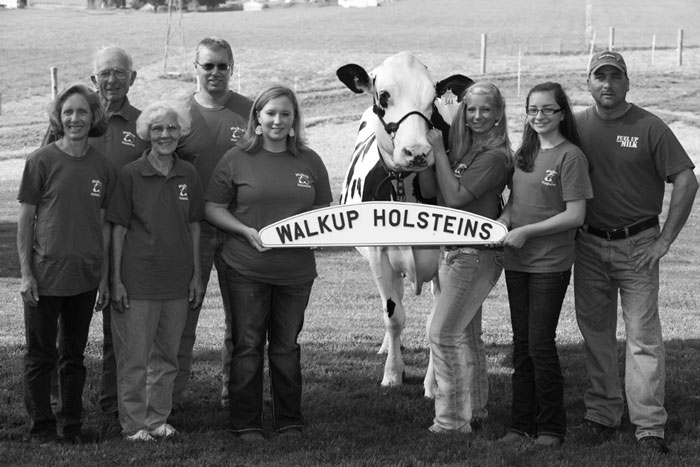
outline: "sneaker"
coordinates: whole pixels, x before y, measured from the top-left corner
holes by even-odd
[[[71,433],[69,434],[65,434],[59,437],[58,440],[59,444],[65,444],[78,445],[88,443],[84,436],[80,433]]]
[[[559,437],[550,435],[542,434],[544,435],[538,435],[535,440],[534,445],[537,449],[539,447],[550,448],[554,448],[559,447],[563,443],[563,439]]]
[[[279,436],[285,438],[300,438],[304,435],[303,434],[302,430],[297,428],[287,428],[289,429],[282,430],[279,432]]]
[[[472,432],[480,431],[484,429],[485,420],[480,418],[475,418],[470,421],[470,425]]]
[[[600,438],[602,440],[606,440],[612,437],[615,433],[615,428],[613,427],[607,426],[600,423],[585,419],[582,423],[570,429],[572,433],[577,433],[583,435],[583,436]]]
[[[427,429],[432,433],[438,434],[459,433],[471,433],[471,427],[469,423],[465,425],[459,429],[455,430],[446,429],[434,424]]]
[[[57,443],[59,439],[55,431],[47,431],[49,430],[27,434],[23,439],[24,441],[42,446],[50,444]]]
[[[530,438],[524,434],[512,431],[509,431],[508,433],[497,441],[498,443],[510,446],[518,446],[528,442]]]
[[[246,442],[253,443],[265,441],[263,434],[259,431],[247,431],[240,433],[236,434],[236,437],[240,440]]]
[[[141,441],[147,442],[148,441],[154,441],[154,438],[144,429],[140,429],[142,430],[139,430],[135,433],[131,435],[125,437],[126,440],[134,442]]]
[[[150,436],[156,438],[169,438],[174,436],[177,434],[177,430],[169,424],[166,423],[154,429],[149,431]]]
[[[657,436],[649,435],[641,438],[637,440],[637,445],[639,450],[647,452],[656,452],[664,454],[670,452],[670,449],[663,438]]]

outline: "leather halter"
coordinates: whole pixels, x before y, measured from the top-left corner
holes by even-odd
[[[411,172],[401,171],[395,171],[388,168],[380,152],[379,159],[381,165],[386,175],[376,187],[372,196],[372,200],[377,199],[380,190],[387,182],[391,187],[391,192],[395,201],[404,202],[406,201],[406,194],[404,182],[404,179],[411,175]],[[396,189],[393,185],[391,181],[396,182]],[[379,151],[378,146],[377,149]]]
[[[386,123],[383,118],[385,110],[378,105],[375,97],[373,105],[373,111],[379,119],[385,131],[390,137],[393,145],[393,143],[397,132],[401,123],[402,123],[410,116],[415,114],[421,117],[428,124],[428,128],[431,129],[435,127],[430,120],[422,112],[415,110],[409,112],[399,119],[398,122],[392,122]]]

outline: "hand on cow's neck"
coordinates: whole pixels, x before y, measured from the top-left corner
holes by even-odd
[[[212,94],[203,89],[195,93],[194,97],[197,102],[204,107],[214,109],[219,108],[223,108],[229,96],[229,92],[227,89],[225,92],[221,93]]]

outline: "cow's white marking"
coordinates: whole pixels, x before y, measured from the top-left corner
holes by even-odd
[[[402,302],[404,291],[404,277],[413,284],[413,292],[420,295],[423,283],[432,281],[433,294],[439,294],[439,284],[437,275],[439,264],[439,247],[383,246],[379,247],[361,247],[357,250],[367,258],[383,304],[383,318],[386,330],[380,353],[387,352],[382,386],[401,385],[405,366],[401,354],[401,333],[405,325],[405,310]],[[371,200],[374,187],[367,184],[368,178],[379,162],[387,173],[420,170],[434,164],[433,152],[427,140],[428,124],[424,119],[414,115],[404,120],[392,138],[387,132],[370,107],[363,113],[354,151],[345,177],[340,203],[348,204]],[[409,53],[400,53],[387,59],[378,67],[367,74],[354,77],[354,92],[367,92],[382,106],[384,122],[396,122],[409,112],[417,111],[430,118],[435,97],[434,84],[431,80],[426,67]],[[432,397],[436,388],[432,367],[429,366],[424,382],[425,396]],[[412,187],[414,173],[403,181],[407,201],[416,201]],[[391,191],[395,192],[398,188],[394,179]],[[417,157],[421,159],[419,166],[414,163]]]

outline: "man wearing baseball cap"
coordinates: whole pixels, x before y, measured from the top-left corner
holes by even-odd
[[[691,160],[669,127],[653,114],[625,100],[630,83],[624,58],[618,52],[604,51],[591,58],[587,83],[595,104],[575,116],[581,136],[581,148],[588,157],[594,198],[588,201],[585,222],[577,238],[574,274],[576,316],[585,344],[586,366],[589,385],[584,397],[586,412],[582,428],[600,435],[609,435],[620,425],[624,404],[618,373],[616,336],[618,291],[621,301],[626,337],[625,392],[631,422],[635,425],[637,444],[641,450],[665,453],[669,451],[664,432],[667,416],[664,406],[665,388],[665,356],[658,306],[659,278],[659,261],[667,252],[688,218],[698,186]],[[674,185],[667,215],[662,227],[657,219],[662,210],[665,182]]]

